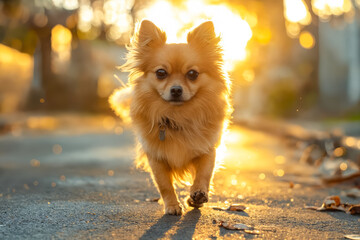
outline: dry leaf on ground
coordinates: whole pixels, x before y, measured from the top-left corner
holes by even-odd
[[[258,235],[262,233],[258,230],[244,230],[244,232],[249,234]]]
[[[254,230],[254,228],[250,226],[244,224],[238,223],[240,224],[234,224],[233,227],[234,227],[238,230]]]
[[[348,211],[351,215],[360,214],[360,204],[358,205],[354,205],[350,207]]]
[[[225,222],[221,220],[220,221],[214,220],[214,223],[218,223],[218,226],[222,227],[229,230],[235,230],[244,231],[245,233],[257,235],[258,234],[260,234],[260,231],[255,229],[254,228],[254,227],[246,225],[247,224],[236,223],[238,224],[232,224],[228,222]]]
[[[356,205],[344,203],[341,203],[340,197],[338,196],[327,196],[329,197],[325,198],[321,207],[311,206],[305,206],[306,209],[310,209],[320,211],[332,210],[341,211],[354,215],[356,214],[360,214],[360,205]]]
[[[217,207],[213,207],[213,209],[223,211],[244,211],[247,207],[243,205],[239,204],[231,204],[229,207],[225,208]]]
[[[228,211],[244,211],[247,207],[243,205],[237,204],[233,204],[229,206]]]

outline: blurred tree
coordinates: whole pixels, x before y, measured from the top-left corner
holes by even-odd
[[[51,45],[51,31],[54,26],[58,24],[66,25],[66,19],[74,12],[57,8],[52,3],[52,1],[32,1],[10,0],[1,0],[0,4],[2,7],[1,11],[2,15],[0,23],[0,41],[9,46],[19,50],[33,55],[39,43],[40,56],[34,56],[34,61],[39,61],[40,69],[40,76],[39,76],[44,97],[48,105],[52,107],[59,107],[58,99],[62,98],[58,95],[63,93],[61,90],[62,87],[57,76],[52,72],[52,59],[51,54],[52,50]]]
[[[82,1],[72,0],[0,0],[0,42],[11,47],[34,56],[34,85],[39,81],[39,88],[33,88],[30,97],[33,101],[27,101],[32,105],[31,108],[38,108],[32,104],[40,104],[38,99],[45,98],[44,105],[49,109],[55,109],[72,107],[79,108],[94,107],[98,98],[97,93],[98,67],[98,61],[104,60],[92,55],[91,46],[95,45],[88,40],[98,39],[122,44],[127,43],[134,24],[135,12],[147,1],[141,0],[134,1],[130,0],[113,1],[95,0]],[[63,25],[71,31],[70,59],[66,60],[71,64],[66,68],[60,68],[54,60],[54,50],[52,44],[52,31],[57,24]],[[120,36],[118,32],[114,35],[108,34],[115,29],[123,31],[123,29],[115,28],[116,23],[106,24],[105,19],[105,4],[109,4],[107,8],[116,13],[121,7],[128,16],[127,21],[120,26],[129,25],[129,30]],[[88,29],[84,32],[81,26],[82,21],[86,21]],[[60,55],[62,50],[60,47],[58,52]]]

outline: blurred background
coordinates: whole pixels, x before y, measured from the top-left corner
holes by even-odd
[[[126,47],[129,42],[136,23],[144,18],[150,19],[167,32],[169,42],[184,42],[188,30],[205,20],[213,19],[217,31],[222,37],[227,69],[232,77],[235,114],[237,118],[262,117],[300,119],[337,119],[360,120],[360,0],[245,0],[241,1],[231,0],[222,1],[214,0],[170,1],[152,0],[0,0],[0,112],[4,117],[15,113],[44,112],[111,113],[106,99],[114,89],[127,82],[127,75],[116,68],[124,62]]]
[[[327,195],[339,195],[344,202],[358,204],[360,197],[360,0],[75,0],[0,0],[0,238],[70,239],[95,238],[99,239],[160,238],[188,239],[241,238],[247,235],[225,235],[211,219],[237,219],[246,225],[272,227],[262,239],[342,239],[344,234],[359,234],[359,218],[348,214],[307,212],[305,205],[320,206]],[[228,203],[243,203],[251,208],[243,215],[222,213],[208,208],[199,212],[188,211],[181,221],[162,218],[162,206],[151,203],[152,199],[159,196],[149,174],[133,170],[134,138],[126,126],[110,109],[107,99],[113,90],[127,84],[127,74],[116,68],[123,63],[135,25],[144,18],[152,20],[167,33],[168,42],[184,42],[188,30],[206,20],[213,20],[217,33],[221,34],[226,68],[233,82],[233,124],[223,137],[223,144],[217,150],[217,158],[223,161],[224,168],[214,176],[215,193],[208,206],[223,206]],[[183,201],[188,194],[186,188],[178,188],[178,194]]]

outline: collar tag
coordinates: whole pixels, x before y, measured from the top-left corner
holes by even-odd
[[[165,141],[165,125],[160,125],[159,130],[159,137],[160,141]]]

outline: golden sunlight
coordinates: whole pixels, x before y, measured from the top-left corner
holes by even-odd
[[[53,53],[54,61],[58,64],[64,63],[68,61],[70,59],[71,55],[71,48],[72,36],[71,31],[67,28],[61,25],[57,25],[51,29],[51,45]]]
[[[3,86],[0,89],[0,111],[3,113],[8,113],[13,112],[18,109],[22,102],[23,97],[27,95],[27,90],[31,82],[33,75],[33,70],[34,62],[33,57],[27,54],[22,53],[15,49],[2,44],[0,44],[0,71],[2,75],[1,81]]]
[[[287,20],[294,23],[300,23],[304,25],[308,25],[311,21],[311,16],[309,12],[308,8],[304,0],[284,0],[284,6],[285,16],[286,20]]]
[[[91,6],[85,4],[80,6],[78,16],[78,28],[83,32],[88,32],[91,28],[91,23],[94,17],[93,12]]]
[[[286,21],[286,28],[287,32],[290,37],[297,37],[300,32],[302,27],[310,24],[312,20],[308,7],[304,1],[305,0],[284,0],[284,14]]]
[[[79,6],[79,1],[77,0],[52,0],[52,1],[55,6],[60,8],[61,7],[65,8],[67,10],[74,10],[78,8]]]
[[[232,11],[228,6],[220,4],[218,5],[209,4],[202,0],[189,0],[184,2],[181,6],[175,6],[166,1],[157,1],[148,8],[141,11],[138,16],[139,19],[145,18],[150,20],[163,29],[167,34],[168,42],[173,43],[185,42],[188,29],[194,27],[202,22],[206,20],[212,20],[215,26],[216,32],[222,36],[222,44],[224,51],[225,66],[227,70],[232,70],[236,62],[245,60],[247,56],[246,46],[252,35],[252,31],[249,25],[239,14]]]
[[[322,20],[326,20],[333,15],[338,16],[344,14],[350,13],[354,10],[353,7],[351,0],[312,0],[312,8],[315,14],[319,16]]]

